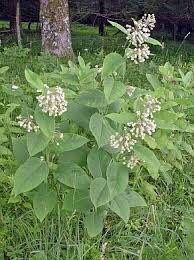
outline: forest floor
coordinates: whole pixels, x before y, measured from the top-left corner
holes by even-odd
[[[134,212],[127,226],[115,217],[111,217],[106,224],[107,228],[106,232],[96,238],[90,239],[82,227],[82,220],[74,213],[70,218],[59,211],[46,219],[43,223],[39,222],[33,214],[31,205],[23,200],[20,204],[8,203],[12,186],[9,179],[1,170],[1,163],[6,164],[9,170],[13,163],[11,157],[5,158],[0,155],[0,259],[3,259],[3,252],[10,259],[45,259],[44,254],[51,260],[58,259],[86,259],[91,260],[110,259],[158,260],[193,260],[192,243],[194,235],[194,229],[189,221],[194,216],[189,202],[193,197],[193,188],[190,180],[193,173],[185,172],[181,175],[173,174],[173,188],[160,179],[155,183],[158,189],[156,198],[150,197],[146,211],[142,209]],[[25,85],[24,69],[27,67],[37,73],[50,72],[60,67],[66,60],[55,58],[41,53],[40,38],[35,31],[23,34],[23,48],[19,49],[16,45],[15,40],[12,36],[6,35],[1,36],[0,57],[0,67],[9,66],[9,70],[0,82],[0,89],[2,84],[21,86]],[[149,86],[146,79],[146,73],[157,71],[158,67],[168,61],[173,65],[180,68],[184,71],[194,67],[194,45],[187,43],[165,41],[164,48],[155,47],[151,50],[154,54],[150,62],[139,66],[129,64],[127,70],[127,79],[130,85],[147,88]],[[72,29],[72,37],[73,47],[76,55],[80,54],[85,60],[93,65],[101,66],[104,56],[108,53],[116,51],[123,54],[125,41],[122,34],[115,34],[115,30],[108,28],[106,37],[98,36],[97,28],[75,24]],[[182,230],[184,225],[188,226],[193,235],[183,234]],[[102,247],[106,243],[105,259],[101,257]],[[36,252],[40,252],[39,258],[31,257]],[[1,96],[0,106],[4,103]],[[146,220],[141,217],[146,214]]]

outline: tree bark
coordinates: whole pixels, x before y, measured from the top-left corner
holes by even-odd
[[[71,40],[70,24],[69,19],[69,9],[68,0],[40,0],[40,18],[41,24],[42,46],[44,51],[59,57],[69,57],[69,58],[73,56],[73,52]]]
[[[105,20],[103,16],[105,12],[104,0],[99,0],[99,15],[100,13],[99,22],[99,33],[102,37],[105,33]]]
[[[9,0],[8,2],[9,14],[10,30],[14,33],[16,33],[16,12],[17,0]]]
[[[22,45],[21,34],[21,25],[20,20],[21,22],[20,17],[21,12],[20,7],[20,0],[17,0],[16,9],[16,23],[17,39],[18,45],[21,49]]]

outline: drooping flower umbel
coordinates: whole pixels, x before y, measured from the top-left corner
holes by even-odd
[[[125,26],[127,27],[127,35],[126,39],[129,41],[130,45],[134,46],[134,48],[132,49],[127,49],[126,54],[127,58],[129,58],[136,63],[140,63],[145,62],[146,59],[148,59],[151,53],[149,49],[149,47],[146,43],[151,34],[151,31],[154,29],[156,21],[155,16],[154,14],[145,14],[140,20],[136,21],[133,18],[133,26],[129,25]]]
[[[37,132],[39,128],[40,127],[36,124],[32,115],[26,116],[28,117],[22,117],[21,115],[16,118],[18,121],[18,125],[23,128],[27,130],[27,132]]]
[[[136,121],[130,122],[124,127],[124,132],[123,130],[122,134],[118,133],[115,134],[110,137],[110,144],[114,149],[118,149],[122,159],[123,164],[132,169],[140,163],[140,162],[139,158],[135,155],[133,151],[134,149],[134,145],[139,141],[144,140],[144,139],[146,135],[150,135],[151,136],[156,130],[156,124],[153,118],[153,113],[160,111],[161,108],[160,103],[156,98],[151,96],[152,95],[146,95],[143,100],[142,98],[141,100],[142,102],[142,106],[141,111],[136,111]]]
[[[54,117],[62,115],[63,113],[67,111],[67,106],[68,102],[65,99],[65,95],[63,89],[60,87],[56,86],[55,88],[46,88],[43,94],[37,97],[38,102],[40,107],[41,107],[43,112],[49,114],[49,116],[54,116]]]

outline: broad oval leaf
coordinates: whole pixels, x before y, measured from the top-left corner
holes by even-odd
[[[104,214],[100,211],[96,211],[86,215],[86,216],[84,220],[84,224],[86,227],[88,234],[90,237],[94,237],[98,235],[101,231],[102,233],[103,228],[104,224],[103,226]]]
[[[131,207],[146,207],[147,205],[143,197],[136,192],[128,189],[126,193],[126,197],[128,202],[128,206]]]
[[[42,90],[40,91],[44,90],[45,86],[44,88],[44,84],[41,79],[40,76],[29,69],[25,69],[25,75],[26,79],[32,87],[38,90]]]
[[[94,108],[100,108],[105,107],[107,106],[107,102],[106,100],[103,92],[97,89],[92,89],[83,92],[75,99],[75,103],[76,102],[83,105]]]
[[[106,115],[106,117],[117,123],[122,124],[126,124],[130,122],[135,120],[136,119],[136,115],[134,113],[128,112],[123,112],[119,114],[117,113],[113,113]]]
[[[59,165],[56,175],[57,180],[66,185],[67,186],[78,189],[85,189],[89,188],[90,184],[90,178],[82,168],[76,164],[71,162],[67,162]]]
[[[38,133],[32,132],[27,134],[27,145],[28,151],[31,157],[42,151],[48,146],[50,140],[51,139],[47,137],[41,132],[36,132]]]
[[[57,195],[55,191],[49,190],[47,184],[41,184],[33,195],[33,206],[35,214],[40,221],[42,222],[45,218],[53,209],[57,203]]]
[[[151,37],[149,37],[146,41],[147,43],[158,46],[163,47],[163,45],[157,40]]]
[[[115,22],[111,21],[108,20],[108,21],[111,25],[115,27],[121,31],[125,34],[128,34],[127,29],[121,25]]]
[[[123,192],[127,188],[128,184],[129,177],[128,170],[126,167],[119,163],[112,161],[109,165],[107,169],[106,176],[107,174],[107,183],[111,198],[112,199],[119,194]]]
[[[63,135],[63,139],[60,140],[58,144],[60,145],[56,146],[56,150],[59,152],[62,152],[74,150],[82,146],[88,142],[89,140],[85,137],[76,134],[70,133],[64,133]]]
[[[90,152],[88,155],[87,160],[87,162],[88,168],[90,172],[94,178],[100,177],[104,177],[106,172],[107,167],[109,164],[111,160],[111,158],[109,154],[105,151],[102,149],[97,149],[97,147],[94,147]]]
[[[127,223],[129,219],[130,215],[130,207],[129,207],[127,198],[125,193],[121,193],[112,200],[109,205],[109,208],[114,212],[120,217],[124,220],[125,223]]]
[[[123,64],[125,61],[124,59],[120,54],[116,53],[111,53],[107,55],[104,60],[102,71],[102,78],[108,77],[109,76],[114,72],[118,70]]]
[[[154,89],[161,88],[162,87],[161,83],[157,77],[155,76],[157,75],[150,74],[146,74],[147,79],[153,88]]]
[[[160,162],[159,161],[155,155],[153,151],[152,151],[148,148],[142,145],[138,144],[137,143],[134,147],[134,151],[138,158],[143,161],[145,166],[150,174],[152,178],[157,179],[159,175]]]
[[[90,189],[90,196],[91,200],[95,207],[96,208],[106,204],[110,201],[110,197],[108,188],[107,183],[105,179],[101,177],[95,179],[91,182]]]
[[[89,126],[92,133],[96,140],[99,147],[101,147],[107,145],[110,141],[110,136],[114,134],[115,131],[113,130],[106,119],[101,115],[97,113],[96,113],[91,117]]]
[[[89,128],[90,117],[96,112],[97,112],[97,109],[90,107],[79,104],[73,101],[70,101],[68,104],[67,112],[65,113],[65,117],[70,120],[71,120],[80,126],[86,129],[90,129]]]
[[[75,211],[75,210],[86,213],[88,211],[93,207],[90,197],[89,190],[78,190],[74,189],[76,190],[71,190],[67,195],[66,193],[63,203],[63,209],[67,210],[68,211]]]
[[[35,115],[35,119],[37,123],[44,135],[48,137],[52,137],[54,133],[55,127],[55,121],[54,117],[49,116],[48,114],[44,113],[37,107],[36,106]]]
[[[30,156],[27,148],[27,142],[26,137],[22,137],[18,138],[12,138],[12,140],[13,152],[16,159],[19,163],[24,163],[29,157]]]
[[[110,78],[106,78],[103,83],[104,87],[104,91],[105,97],[108,103],[109,104],[110,104],[122,97],[125,94],[126,90],[126,86],[120,81],[115,81],[113,78],[109,77]]]
[[[21,193],[30,191],[37,187],[39,185],[45,180],[47,179],[48,174],[49,170],[47,165],[46,162],[42,161],[38,158],[33,157],[28,159],[25,163],[20,166],[16,172],[14,178],[14,193],[16,196]]]

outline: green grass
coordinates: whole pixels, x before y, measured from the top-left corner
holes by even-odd
[[[28,201],[23,199],[17,204],[8,204],[12,183],[10,177],[15,167],[14,163],[11,159],[5,162],[4,167],[0,168],[0,252],[4,252],[8,259],[30,259],[34,254],[44,251],[49,260],[60,259],[74,259],[99,260],[101,256],[102,244],[107,243],[104,259],[117,260],[190,260],[194,259],[191,255],[192,247],[188,247],[188,242],[182,231],[182,223],[184,214],[188,212],[193,198],[193,187],[189,180],[191,176],[190,169],[181,175],[172,174],[173,186],[165,184],[161,178],[157,182],[158,194],[156,198],[147,197],[149,204],[148,208],[144,210],[132,210],[129,223],[125,225],[114,215],[109,217],[102,235],[90,240],[83,227],[82,220],[76,215],[68,216],[58,210],[41,224],[34,216],[31,206]],[[18,48],[13,37],[8,35],[3,37],[0,49],[0,67],[9,65],[10,69],[0,85],[8,85],[15,84],[21,86],[25,86],[24,68],[28,67],[37,73],[50,72],[67,63],[66,59],[59,59],[41,53],[40,37],[38,33],[25,31],[23,37],[23,49]],[[88,62],[101,65],[104,57],[107,53],[115,51],[123,54],[125,41],[121,34],[115,35],[115,30],[109,26],[106,37],[99,37],[97,28],[75,24],[72,28],[72,37],[73,47],[76,55],[80,54]],[[153,48],[154,55],[149,63],[137,66],[129,62],[126,82],[138,87],[147,87],[147,83],[145,74],[156,71],[158,65],[163,65],[167,60],[183,69],[192,68],[194,61],[194,45],[187,43],[177,43],[166,41],[164,50],[157,47]],[[5,23],[0,23],[0,28],[5,27]],[[0,158],[0,165],[4,159]]]

